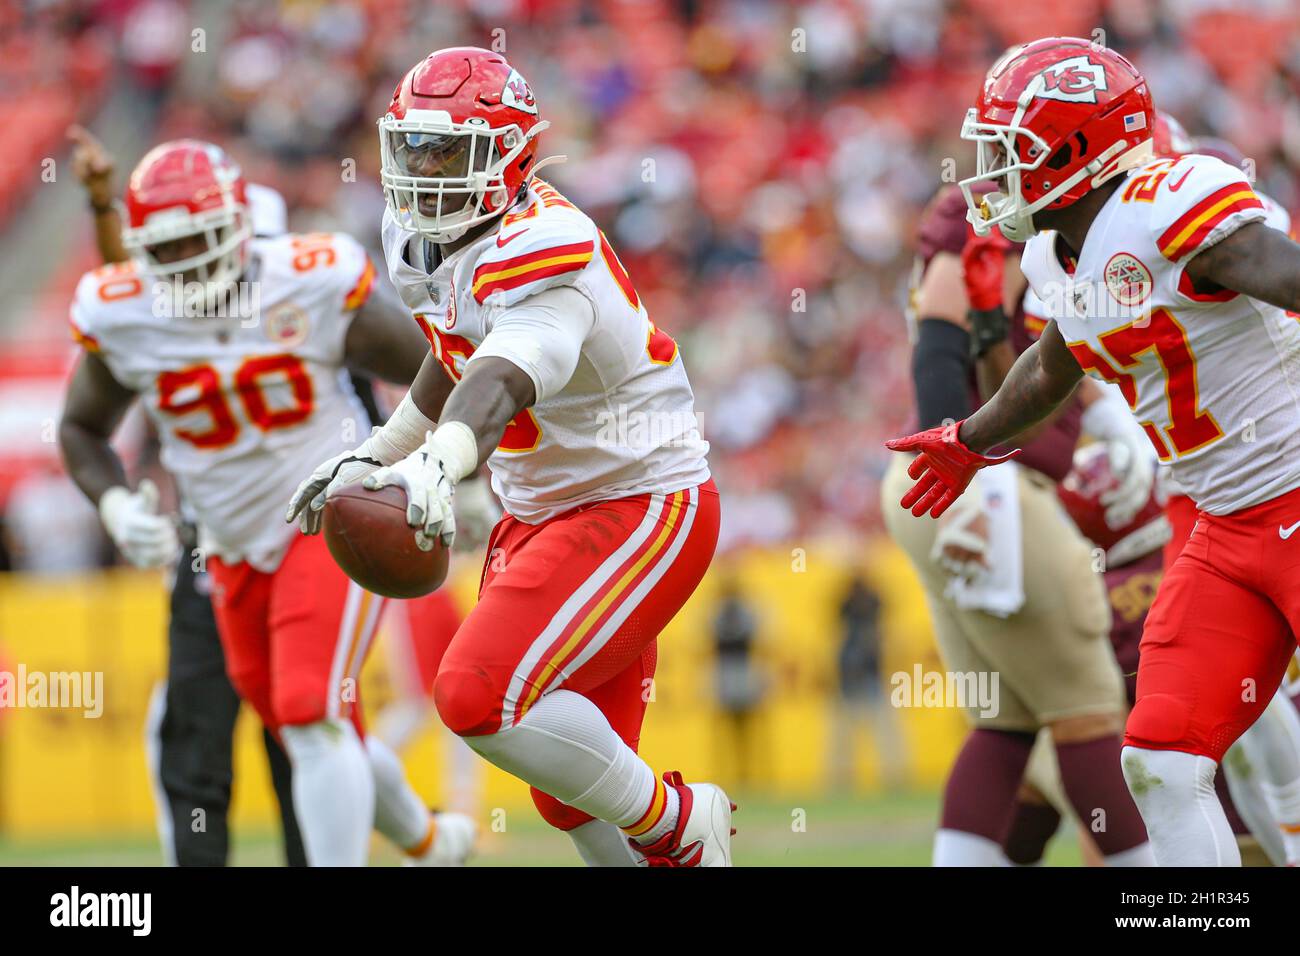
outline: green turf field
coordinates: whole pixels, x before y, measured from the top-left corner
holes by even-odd
[[[736,798],[741,808],[733,820],[739,831],[733,844],[735,865],[786,866],[923,866],[929,863],[930,842],[937,815],[937,794],[909,794],[884,796],[820,798],[808,801],[741,795]],[[162,862],[156,840],[149,834],[89,841],[28,843],[0,838],[0,866],[83,865],[91,866],[156,865]],[[578,865],[578,860],[567,839],[530,813],[511,815],[504,832],[487,834],[473,865],[502,866]],[[280,865],[281,857],[274,833],[237,833],[232,862],[236,865]],[[1081,861],[1077,847],[1064,829],[1053,842],[1047,862],[1053,865],[1077,865]],[[378,837],[374,842],[373,863],[392,866],[400,858]]]

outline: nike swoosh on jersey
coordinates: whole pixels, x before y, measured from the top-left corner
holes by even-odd
[[[1298,529],[1300,529],[1300,521],[1298,521],[1286,529],[1279,525],[1279,535],[1282,540],[1286,540]]]
[[[503,239],[501,236],[497,236],[496,245],[500,249],[523,234],[525,230],[521,230],[518,232],[513,234],[507,238]]]
[[[1184,173],[1176,182],[1170,180],[1169,191],[1171,192],[1175,192],[1179,190],[1193,170],[1189,168]]]

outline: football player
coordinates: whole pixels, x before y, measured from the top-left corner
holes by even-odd
[[[1109,617],[1090,549],[1056,504],[1055,484],[1066,476],[1082,423],[1125,449],[1135,443],[1123,418],[1119,423],[1091,393],[1039,430],[1019,465],[940,523],[917,518],[889,505],[882,512],[891,535],[908,555],[922,583],[944,666],[960,672],[995,672],[1000,676],[998,709],[968,709],[972,728],[949,775],[933,856],[935,865],[993,865],[1034,860],[1061,820],[1037,795],[1051,784],[1082,821],[1091,822],[1103,810],[1108,825],[1094,836],[1109,865],[1150,865],[1152,858],[1144,828],[1118,768],[1124,703],[1121,675],[1106,639]],[[913,372],[922,426],[964,418],[987,397],[1020,351],[1027,349],[1038,333],[1021,306],[1024,280],[1004,263],[1007,244],[971,238],[961,191],[948,186],[930,203],[920,223],[913,315]],[[1108,507],[1125,516],[1135,511],[1133,490],[1150,483],[1154,470],[1135,455],[1131,482],[1108,491]],[[1060,768],[1022,788],[1039,729],[1047,727],[1054,756],[1044,766]],[[901,456],[892,462],[882,487],[882,498],[895,501],[908,487],[907,463]]]
[[[167,674],[150,703],[148,759],[158,801],[158,823],[165,861],[170,865],[224,866],[229,850],[228,812],[233,781],[232,746],[240,700],[227,675],[220,640],[208,593],[209,579],[187,551],[195,543],[193,522],[182,520],[178,535],[187,547],[176,561],[169,604]],[[71,158],[74,172],[85,189],[93,218],[97,248],[105,265],[130,259],[121,241],[121,218],[113,192],[114,157],[90,131],[74,124],[67,133],[75,145]],[[272,781],[280,811],[286,860],[290,866],[306,866],[306,858],[292,805],[291,774],[288,759],[275,735],[264,727],[263,736]],[[286,231],[283,198],[273,190],[247,182],[251,224],[255,235],[270,236]],[[196,810],[203,811],[207,825],[196,830],[191,824]]]
[[[644,712],[652,690],[658,635],[695,589],[711,561],[718,532],[719,504],[695,418],[693,394],[675,340],[656,328],[611,246],[592,221],[550,185],[538,179],[538,135],[546,128],[530,85],[499,54],[476,48],[451,48],[433,53],[403,76],[379,128],[386,210],[382,234],[389,273],[432,347],[409,393],[385,426],[357,450],[328,460],[303,482],[288,511],[313,533],[328,492],[363,475],[366,487],[401,486],[409,497],[407,519],[422,549],[452,542],[455,531],[451,503],[456,484],[486,460],[506,514],[493,532],[477,604],[453,638],[435,679],[435,702],[443,722],[486,759],[530,784],[536,805],[546,820],[569,833],[588,864],[730,865],[731,803],[715,784],[686,784],[675,771],[658,777],[636,753]]]
[[[1152,159],[1154,112],[1145,79],[1123,56],[1079,38],[1048,38],[1016,48],[995,63],[963,127],[962,137],[978,143],[977,174],[962,184],[977,233],[997,228],[1011,241],[1027,241],[1021,267],[1052,317],[1036,344],[1020,356],[996,395],[966,420],[889,442],[894,450],[920,453],[908,470],[916,483],[900,501],[916,515],[942,516],[981,469],[1005,459],[982,454],[1042,420],[1071,396],[1084,373],[1118,385],[1158,454],[1199,507],[1196,528],[1164,578],[1143,630],[1135,706],[1128,719],[1122,767],[1162,865],[1238,865],[1240,856],[1212,784],[1226,749],[1258,718],[1282,680],[1300,622],[1300,555],[1289,540],[1300,510],[1300,327],[1283,313],[1300,309],[1300,246],[1263,222],[1266,210],[1241,172],[1210,156]],[[978,199],[971,188],[991,181],[998,188]]]
[[[231,683],[283,741],[293,767],[293,799],[310,864],[364,864],[372,823],[414,859],[426,863],[462,862],[472,842],[472,822],[453,814],[430,815],[406,782],[400,763],[387,747],[364,735],[356,681],[384,602],[352,584],[334,564],[320,539],[299,536],[272,517],[303,464],[347,445],[367,420],[346,375],[345,362],[394,381],[409,381],[418,366],[406,311],[375,275],[365,251],[349,236],[328,233],[253,237],[245,182],[236,165],[215,145],[182,139],[158,146],[142,159],[127,184],[122,242],[132,260],[103,266],[81,278],[70,314],[75,338],[85,347],[70,383],[58,439],[71,477],[98,507],[106,529],[128,560],[140,567],[167,565],[178,551],[174,520],[157,512],[158,494],[150,484],[130,491],[110,438],[128,408],[140,397],[160,436],[163,465],[174,475],[200,526],[196,556],[212,576],[214,608]]]

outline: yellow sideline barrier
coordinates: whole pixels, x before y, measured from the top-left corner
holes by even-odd
[[[115,570],[104,574],[49,579],[0,574],[0,673],[92,671],[103,675],[102,715],[91,718],[78,709],[27,706],[0,710],[0,835],[26,840],[146,832],[153,827],[155,811],[146,764],[146,713],[152,689],[164,674],[166,599],[162,575]],[[759,658],[769,683],[756,723],[762,758],[759,785],[772,794],[815,795],[827,787],[829,725],[834,718],[835,656],[839,640],[838,601],[857,557],[885,601],[885,672],[939,669],[918,585],[900,552],[880,541],[851,559],[847,550],[826,545],[807,551],[770,550],[721,561],[661,639],[658,671],[641,750],[657,770],[680,769],[690,779],[727,778],[729,750],[714,737],[719,723],[714,697],[710,627],[719,579],[733,572],[762,617]],[[897,710],[896,724],[905,741],[910,783],[934,787],[941,781],[963,733],[962,715],[950,709]],[[257,723],[246,707],[237,732],[234,825],[263,828],[274,823],[273,802]],[[446,802],[444,769],[450,760],[449,737],[436,723],[422,732],[404,755],[416,788],[433,803]],[[489,767],[482,784],[482,814],[532,810],[525,786]],[[392,697],[387,656],[377,647],[368,665],[362,693],[371,720]],[[879,761],[866,728],[856,736],[856,788],[865,792],[879,787]],[[478,568],[471,559],[455,562],[454,588],[465,607],[472,603]]]

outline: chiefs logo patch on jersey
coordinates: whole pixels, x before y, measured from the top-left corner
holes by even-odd
[[[512,70],[507,79],[501,94],[501,102],[505,105],[515,108],[523,112],[536,115],[538,111],[536,102],[528,83],[517,70]]]
[[[1036,79],[1034,96],[1068,102],[1097,103],[1097,91],[1104,91],[1108,88],[1104,67],[1091,61],[1085,54],[1063,60],[1046,68]]]
[[[1152,272],[1136,257],[1124,251],[1111,256],[1104,269],[1104,281],[1111,296],[1122,306],[1129,308],[1136,307],[1150,297],[1153,286]]]
[[[287,348],[295,347],[306,340],[309,329],[309,319],[304,310],[291,303],[281,303],[272,308],[265,317],[265,327],[268,338]]]

